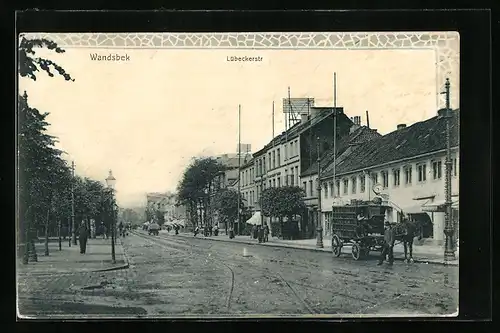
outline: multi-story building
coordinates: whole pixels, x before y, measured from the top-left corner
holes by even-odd
[[[170,192],[162,193],[155,192],[146,194],[147,200],[147,207],[153,211],[159,210],[163,215],[165,221],[170,221],[177,218],[177,212],[180,213],[181,211],[176,206],[176,199],[175,194]]]
[[[317,199],[318,171],[317,162],[319,153],[322,169],[332,158],[334,135],[333,131],[334,125],[334,115],[335,113],[337,129],[336,131],[337,141],[337,145],[345,138],[351,134],[353,128],[360,127],[359,122],[359,117],[356,117],[357,124],[351,119],[345,115],[342,108],[312,108],[311,116],[301,130],[299,135],[300,155],[300,183],[297,185],[304,189],[305,193],[304,199],[307,209],[300,222],[300,230],[303,237],[310,238],[316,236],[316,229],[318,218],[318,197]]]
[[[446,142],[446,121],[440,109],[437,116],[410,126],[398,125],[397,130],[378,138],[373,138],[360,144],[352,146],[341,152],[336,162],[336,184],[333,186],[333,163],[329,164],[321,174],[322,190],[322,209],[324,216],[324,232],[330,231],[329,221],[333,204],[340,205],[349,203],[352,199],[365,200],[372,200],[377,193],[390,208],[385,217],[390,221],[396,221],[401,210],[413,219],[420,220],[424,227],[422,231],[424,238],[432,238],[438,244],[442,242],[444,237],[444,190]],[[459,166],[459,111],[455,110],[451,123],[452,171],[452,186],[453,216],[458,230]]]
[[[311,106],[309,115],[302,115],[300,121],[284,132],[277,136],[263,148],[254,154],[255,184],[256,200],[258,201],[263,190],[269,187],[292,186],[298,186],[303,188],[306,194],[305,201],[308,208],[300,220],[299,229],[303,237],[314,237],[317,217],[317,169],[316,165],[318,149],[318,137],[319,139],[319,152],[322,157],[333,145],[333,113],[337,113],[337,137],[342,138],[349,135],[354,122],[343,113],[343,108],[319,107]],[[321,163],[326,166],[327,160]],[[269,219],[265,218],[266,223],[269,223]]]
[[[242,199],[249,211],[253,213],[255,210],[257,201],[256,197],[255,178],[255,172],[254,159],[251,159],[245,163],[240,169],[240,182],[241,180],[240,190]]]

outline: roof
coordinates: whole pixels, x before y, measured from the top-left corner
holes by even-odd
[[[340,138],[337,142],[337,158],[343,154],[349,147],[373,138],[376,137],[381,137],[381,135],[375,131],[365,126],[360,126],[348,135]],[[333,147],[326,151],[323,155],[320,160],[320,165],[322,170],[329,166],[333,161],[334,155],[334,151]],[[301,177],[317,174],[317,160],[307,169],[301,173]]]
[[[348,157],[337,160],[336,173],[343,174],[376,166],[385,163],[411,157],[442,150],[446,148],[446,118],[436,116],[427,120],[416,123],[410,126],[390,133],[380,137],[361,144],[350,153]],[[459,144],[459,110],[454,110],[452,114],[450,125],[451,136],[450,137],[451,147],[457,147]],[[333,166],[331,163],[323,172],[323,177],[333,176]]]
[[[276,136],[267,144],[263,148],[256,152],[253,156],[256,157],[260,155],[266,151],[274,146],[279,144],[288,139],[292,139],[308,128],[315,125],[332,114],[334,109],[333,107],[311,107],[314,109],[321,110],[317,116],[310,118],[304,122],[299,121],[287,130]],[[337,112],[343,114],[343,107],[336,107]]]

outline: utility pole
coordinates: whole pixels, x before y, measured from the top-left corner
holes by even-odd
[[[75,208],[74,193],[75,173],[75,165],[73,160],[72,162],[72,175],[71,196],[71,223],[72,241],[73,245],[77,245],[76,235],[75,220]]]
[[[58,243],[59,251],[63,250],[62,249],[62,245],[61,232],[61,225],[62,223],[61,219],[58,219]]]
[[[336,74],[336,72],[334,72],[334,100],[333,127],[333,146],[334,150],[333,159],[333,181],[334,187],[333,185],[334,192],[336,192],[337,188],[336,177],[336,165],[337,145],[337,141],[336,143],[337,135],[337,108],[336,110],[337,104],[336,105],[337,95]],[[334,198],[336,194],[336,193],[334,193]]]
[[[323,244],[322,233],[323,231],[321,217],[322,212],[321,209],[321,192],[320,173],[321,169],[320,164],[320,138],[318,135],[317,140],[317,174],[318,172],[317,183],[318,208],[317,215],[318,213],[317,219],[318,223],[317,224],[317,242],[316,247],[321,248],[323,248]]]
[[[237,227],[234,234],[238,235],[239,231],[240,221],[241,217],[240,215],[241,187],[241,105],[239,105],[238,108],[238,212]]]
[[[448,77],[445,84],[446,104],[445,116],[446,126],[446,149],[445,172],[445,227],[444,231],[445,235],[445,248],[444,257],[445,261],[455,260],[454,237],[454,227],[452,219],[451,182],[451,163],[450,122],[452,117],[450,107],[450,85]]]

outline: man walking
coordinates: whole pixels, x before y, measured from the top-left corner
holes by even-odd
[[[268,242],[269,230],[269,228],[267,224],[265,224],[264,227],[264,242]]]
[[[80,252],[81,254],[85,254],[86,252],[86,247],[88,236],[88,231],[86,226],[85,223],[82,223],[78,229],[78,233],[80,248]]]
[[[381,256],[378,265],[381,265],[386,258],[387,255],[388,257],[389,265],[392,265],[394,260],[394,256],[393,252],[394,242],[395,242],[393,230],[391,224],[387,221],[385,221],[384,242],[384,243]]]

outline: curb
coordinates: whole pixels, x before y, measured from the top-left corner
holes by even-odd
[[[331,251],[324,248],[299,247],[294,247],[293,245],[283,244],[279,244],[273,243],[275,244],[263,243],[257,243],[246,241],[234,241],[223,239],[213,238],[209,238],[202,236],[200,238],[191,236],[189,235],[185,235],[179,234],[180,236],[188,238],[194,238],[208,240],[219,241],[221,242],[252,245],[259,245],[272,247],[289,248],[309,251],[316,252],[324,252],[331,253]],[[442,262],[430,261],[423,259],[414,259],[414,263],[418,263],[438,265],[445,266],[452,266],[459,267],[458,263],[452,263]],[[404,261],[404,258],[394,258],[395,261]]]
[[[115,243],[120,244],[118,245],[122,247],[122,255],[123,261],[126,263],[123,265],[118,266],[102,269],[96,270],[92,270],[92,272],[106,272],[124,269],[128,269],[130,266],[130,264],[127,256],[123,247],[123,245],[121,239],[115,239],[118,241]]]

